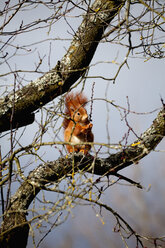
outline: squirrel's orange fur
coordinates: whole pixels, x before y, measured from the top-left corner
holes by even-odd
[[[90,145],[86,144],[79,145],[79,143],[88,142],[93,142],[94,137],[92,131],[91,131],[93,124],[89,121],[87,112],[85,108],[84,107],[88,101],[86,97],[83,93],[70,93],[66,95],[65,100],[65,117],[63,122],[63,126],[65,130],[64,133],[64,138],[65,142],[70,142],[73,144],[77,144],[75,145],[66,145],[66,147],[69,153],[72,152],[81,152],[85,154],[87,154],[91,147]]]

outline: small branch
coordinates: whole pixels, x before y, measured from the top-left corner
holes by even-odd
[[[102,36],[102,39],[106,38],[111,34],[118,29],[120,29],[123,24],[125,23],[126,19],[125,17],[122,21],[121,21],[109,31]]]
[[[128,182],[134,186],[139,187],[137,188],[143,189],[143,188],[140,183],[138,183],[129,178],[122,175],[118,173],[113,174],[118,177],[120,180],[124,180]]]

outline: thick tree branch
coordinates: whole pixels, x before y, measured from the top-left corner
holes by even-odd
[[[126,0],[96,0],[85,16],[82,23],[79,28],[75,35],[71,44],[66,54],[61,61],[57,63],[56,67],[35,81],[31,82],[30,84],[15,92],[8,95],[4,98],[0,100],[0,132],[13,128],[25,125],[33,122],[34,118],[33,112],[42,106],[51,101],[55,98],[68,90],[85,71],[88,67],[98,45],[106,28],[110,22],[115,16],[123,5]],[[11,115],[12,111],[14,105],[14,114],[12,118],[12,124],[11,121]]]
[[[136,163],[154,149],[159,143],[165,135],[165,109],[162,109],[158,114],[156,118],[153,122],[151,126],[141,135],[141,137],[128,147],[123,150],[104,159],[96,157],[89,155],[84,157],[81,153],[77,154],[70,154],[66,157],[62,157],[55,161],[39,165],[35,170],[30,173],[26,181],[25,180],[12,198],[10,206],[6,215],[5,214],[4,222],[2,228],[2,235],[0,239],[0,244],[2,244],[8,240],[16,239],[17,235],[19,239],[19,234],[17,234],[17,229],[20,233],[20,227],[23,234],[25,231],[24,235],[28,236],[28,227],[27,222],[25,225],[26,217],[26,211],[33,200],[42,188],[44,188],[47,183],[56,182],[66,176],[72,173],[73,165],[73,159],[74,161],[74,171],[80,170],[86,172],[92,173],[103,176],[108,175],[113,175],[120,170],[134,163]],[[16,227],[14,232],[10,232],[10,229]],[[23,225],[21,227],[17,225],[18,223]]]

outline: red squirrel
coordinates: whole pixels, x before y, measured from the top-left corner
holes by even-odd
[[[86,104],[88,100],[84,94],[82,93],[68,93],[65,98],[65,117],[63,122],[64,132],[64,141],[66,142],[70,142],[74,145],[67,144],[66,146],[67,150],[69,153],[76,152],[81,152],[86,155],[91,148],[91,145],[87,144],[78,145],[80,144],[78,143],[89,142],[93,142],[94,138],[94,136],[91,130],[93,125],[94,124],[90,123],[86,109],[84,107]]]

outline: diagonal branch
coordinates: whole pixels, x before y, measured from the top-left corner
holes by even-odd
[[[12,111],[13,105],[14,103],[14,114],[12,124],[12,128],[28,125],[34,121],[34,116],[33,112],[39,108],[65,92],[75,83],[77,79],[81,77],[88,67],[93,57],[99,43],[106,28],[124,4],[125,0],[96,0],[85,16],[73,39],[73,40],[67,52],[64,56],[51,71],[48,72],[41,77],[14,93],[11,93],[2,99],[0,99],[0,132],[7,130],[11,128],[10,118]]]
[[[141,136],[141,137],[128,147],[125,149],[115,154],[113,154],[106,158],[102,158],[94,157],[90,155],[84,157],[81,153],[75,154],[70,154],[66,157],[62,157],[55,161],[45,163],[40,165],[34,170],[30,173],[26,181],[24,181],[11,200],[11,203],[8,210],[6,215],[4,217],[4,222],[2,226],[2,236],[0,236],[0,244],[4,242],[4,237],[6,241],[8,239],[5,237],[11,237],[10,229],[15,227],[14,238],[16,241],[17,234],[19,239],[20,226],[22,222],[21,230],[26,236],[28,232],[28,225],[26,222],[26,211],[33,200],[42,188],[44,189],[47,183],[56,182],[63,178],[67,175],[72,173],[73,165],[74,160],[74,171],[80,170],[86,172],[92,173],[103,176],[108,175],[113,175],[120,170],[134,163],[136,163],[141,159],[147,155],[158,145],[165,135],[165,108],[163,108],[158,114],[152,124]],[[18,233],[16,232],[18,227]]]
[[[24,182],[20,188],[13,197],[11,202],[11,206],[13,205],[16,210],[19,207],[24,210],[28,208],[31,201],[40,190],[42,186],[50,182],[55,182],[67,175],[72,173],[73,165],[73,159],[74,161],[74,171],[83,170],[81,171],[92,173],[103,176],[107,175],[114,174],[120,170],[127,167],[132,164],[137,162],[141,159],[147,155],[158,145],[165,135],[165,109],[162,109],[158,114],[152,124],[141,136],[141,137],[129,146],[121,151],[111,155],[106,158],[102,158],[94,157],[90,155],[84,156],[80,153],[76,154],[70,154],[66,156],[60,157],[58,160],[39,165],[36,169],[29,174],[27,181]],[[31,189],[30,193],[24,188],[28,184],[31,188],[35,187],[34,194]],[[29,196],[26,198],[24,194],[24,201],[21,200],[22,191],[28,192]],[[17,202],[19,198],[19,203]]]

